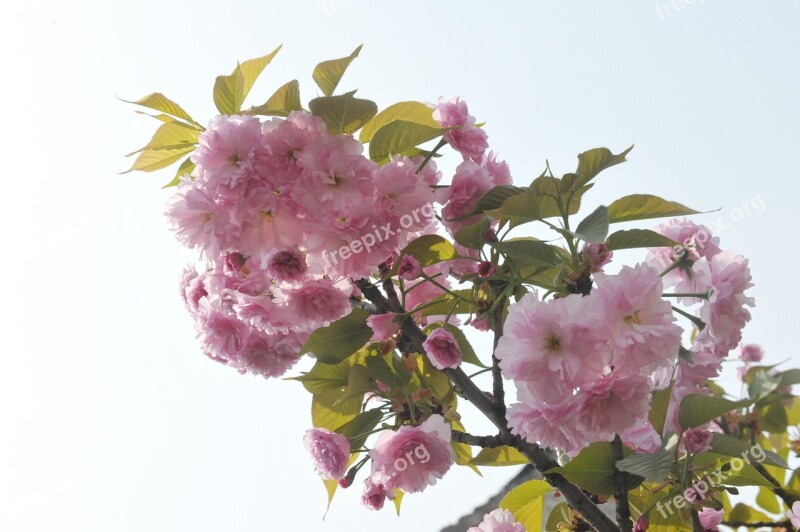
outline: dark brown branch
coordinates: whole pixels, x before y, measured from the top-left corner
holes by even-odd
[[[781,498],[786,505],[791,508],[794,503],[800,500],[798,497],[793,495],[786,491],[776,479],[759,463],[752,463],[753,467],[766,479],[773,484],[773,490],[776,495]]]
[[[628,474],[617,469],[615,463],[623,459],[623,445],[619,435],[616,434],[611,446],[612,452],[612,457],[615,464],[613,476],[615,485],[616,513],[616,518],[621,532],[632,532],[632,525],[628,495]]]
[[[500,414],[505,418],[506,410],[505,397],[503,379],[498,359],[495,355],[499,341],[503,334],[503,314],[504,310],[503,305],[498,305],[493,316],[493,325],[494,337],[492,359],[493,393],[496,407]]]
[[[787,521],[775,522],[756,522],[750,523],[742,521],[723,521],[721,524],[733,528],[743,527],[754,528],[769,527],[773,529],[780,527],[786,528],[788,530],[792,530],[793,525],[788,519]]]
[[[691,509],[691,517],[693,529],[693,532],[705,532],[705,529],[700,522],[699,515],[696,509]]]
[[[592,502],[581,489],[571,483],[564,477],[556,473],[545,473],[560,465],[554,461],[546,450],[511,434],[505,419],[505,415],[499,412],[494,401],[484,392],[480,390],[461,368],[444,370],[462,395],[484,414],[500,431],[499,436],[526,456],[535,467],[544,474],[545,479],[555,488],[561,492],[567,502],[577,511],[599,532],[619,532],[619,527]],[[403,312],[402,307],[397,308],[369,281],[362,279],[356,283],[361,292],[375,304],[379,310],[386,311]],[[426,338],[424,333],[409,316],[401,322],[401,330],[414,347],[417,352],[424,353],[423,343]],[[391,291],[395,290],[392,284]]]
[[[500,435],[486,436],[477,436],[455,430],[451,431],[451,438],[453,442],[461,443],[484,448],[495,448],[507,445],[507,443]]]

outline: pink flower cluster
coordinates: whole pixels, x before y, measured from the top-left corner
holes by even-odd
[[[456,98],[451,100],[440,99],[432,116],[442,127],[451,128],[444,135],[444,139],[463,156],[464,160],[457,168],[450,187],[446,189],[441,189],[437,194],[437,201],[445,205],[442,211],[442,221],[452,236],[460,229],[478,221],[479,217],[470,215],[483,195],[497,185],[510,185],[512,181],[507,162],[497,161],[495,152],[486,153],[488,148],[487,135],[484,130],[475,126],[475,118],[469,114],[466,103]],[[467,250],[459,249],[466,255]]]
[[[421,160],[398,157],[380,167],[363,155],[363,145],[349,135],[330,134],[320,119],[303,112],[293,112],[288,118],[263,121],[251,116],[220,116],[212,120],[191,160],[196,166],[192,179],[183,180],[166,211],[179,241],[200,251],[208,264],[201,275],[189,269],[181,286],[208,356],[238,369],[268,376],[279,376],[293,364],[308,333],[345,315],[349,310],[348,298],[355,293],[351,280],[372,274],[410,240],[436,228],[431,205],[434,200],[433,188],[440,176],[431,162],[417,175]]]
[[[502,509],[497,509],[485,515],[481,523],[476,527],[469,528],[466,532],[526,532],[525,527],[517,521],[514,516],[510,511]]]
[[[396,488],[408,493],[420,492],[443,477],[455,461],[455,453],[450,443],[451,435],[451,428],[441,415],[434,414],[418,426],[405,425],[396,431],[386,430],[381,433],[369,454],[372,461],[371,475],[365,482],[365,489],[362,501],[369,509],[380,509],[387,497],[393,500]]]
[[[651,250],[647,260],[654,266],[666,271],[674,261],[678,264],[663,277],[666,288],[672,288],[679,293],[708,293],[708,299],[685,297],[680,299],[681,303],[691,306],[701,304],[695,313],[704,324],[701,330],[695,328],[691,348],[691,359],[681,360],[677,370],[667,420],[666,431],[680,431],[677,420],[679,403],[689,394],[708,393],[700,385],[708,379],[718,376],[724,359],[742,341],[742,331],[752,316],[747,308],[755,306],[753,298],[746,295],[746,291],[753,286],[747,260],[742,256],[722,250],[719,246],[719,239],[713,235],[707,227],[695,224],[690,221],[676,219],[658,227],[657,231],[679,243],[676,248]]]
[[[505,329],[495,352],[504,376],[516,382],[518,403],[511,405],[507,415],[512,431],[533,442],[562,449],[573,455],[591,442],[611,440],[615,435],[638,430],[646,422],[652,386],[649,376],[655,371],[673,366],[677,360],[682,332],[675,322],[670,303],[662,299],[663,282],[654,268],[641,264],[634,267],[623,267],[618,275],[596,274],[596,287],[589,296],[572,295],[542,302],[535,293],[530,293],[510,308]],[[646,440],[651,434],[637,434],[635,439]]]

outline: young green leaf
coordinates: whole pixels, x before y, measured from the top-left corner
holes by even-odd
[[[160,111],[172,116],[186,121],[199,127],[199,124],[179,105],[160,93],[152,93],[136,101],[121,100],[129,103]]]
[[[302,110],[299,89],[299,84],[297,80],[292,80],[282,86],[262,105],[248,109],[244,114],[253,115],[278,116],[286,117],[293,111],[298,111]]]
[[[675,450],[679,442],[679,438],[677,434],[671,434],[669,437],[665,438],[658,452],[654,453],[636,453],[630,455],[616,463],[617,470],[624,471],[642,477],[650,481],[659,482],[663,482],[667,477],[672,467],[675,456]]]
[[[597,244],[604,243],[608,235],[609,225],[609,221],[608,208],[604,206],[600,206],[583,220],[578,225],[574,232],[576,236],[587,242]]]
[[[314,99],[309,102],[309,108],[312,114],[321,118],[326,124],[330,132],[336,134],[352,134],[374,117],[377,112],[377,105],[369,100],[354,98],[355,90],[342,95],[334,96],[327,96]]]
[[[253,85],[263,70],[273,59],[283,46],[279,46],[272,52],[264,56],[246,61],[238,65],[229,76],[222,75],[217,77],[214,85],[213,98],[218,111],[222,114],[235,114],[240,112],[244,101]]]
[[[312,77],[325,96],[332,96],[346,70],[350,64],[359,54],[364,45],[359,45],[349,56],[337,59],[323,61],[316,66],[313,72]]]
[[[337,364],[357,351],[368,342],[372,335],[372,329],[366,324],[367,312],[359,309],[353,309],[349,314],[325,327],[320,328],[311,333],[308,339],[300,351],[300,355],[312,352],[320,362],[331,364]]]
[[[645,194],[634,194],[619,199],[613,202],[609,206],[609,221],[613,223],[667,217],[683,216],[700,213],[679,203],[665,200],[657,196]]]
[[[648,229],[631,229],[617,231],[608,236],[606,243],[609,250],[616,250],[655,247],[671,247],[678,246],[678,243],[667,237]]]
[[[688,394],[681,402],[679,409],[679,421],[680,425],[684,430],[702,425],[719,417],[731,411],[751,405],[753,400],[743,400],[735,402],[719,397],[710,397],[698,394]]]
[[[499,504],[500,508],[507,510],[513,513],[516,520],[524,526],[526,530],[542,530],[544,506],[544,496],[553,489],[547,482],[540,480],[530,480],[518,486],[506,494]]]
[[[440,128],[439,124],[432,118],[432,109],[423,103],[414,101],[407,101],[394,104],[388,107],[379,113],[362,128],[359,135],[359,140],[365,144],[371,141],[376,132],[384,126],[394,121],[399,120],[415,123],[434,128]]]
[[[396,120],[379,128],[372,138],[369,144],[369,158],[380,164],[387,163],[392,155],[404,155],[424,143],[442,136],[444,129],[405,120]]]

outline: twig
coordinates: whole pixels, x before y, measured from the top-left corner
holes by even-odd
[[[616,468],[616,462],[623,460],[623,445],[620,437],[617,433],[611,445],[612,453],[612,457],[615,464],[613,475],[615,485],[616,511],[616,518],[621,532],[632,532],[632,524],[627,490],[628,474]]]
[[[451,430],[451,438],[453,442],[461,443],[484,448],[495,448],[507,445],[507,443],[500,435],[486,436],[477,436],[455,430]]]
[[[724,521],[720,524],[733,528],[743,527],[752,528],[769,527],[773,529],[780,527],[786,528],[787,530],[791,530],[793,526],[791,522],[787,520],[788,521],[772,522],[756,522],[750,523],[742,521]]]

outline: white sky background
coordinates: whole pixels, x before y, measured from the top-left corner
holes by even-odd
[[[770,363],[797,357],[797,181],[800,3],[700,0],[659,16],[654,2],[531,2],[417,1],[173,2],[141,0],[134,2],[32,2],[5,6],[0,26],[1,99],[7,126],[1,134],[5,191],[0,217],[4,232],[0,279],[2,337],[0,381],[0,529],[11,531],[270,531],[439,530],[494,492],[513,471],[487,471],[484,480],[467,470],[455,470],[425,494],[407,497],[399,520],[388,506],[380,514],[360,508],[360,485],[339,493],[324,524],[325,494],[300,442],[310,422],[310,397],[299,384],[245,377],[203,358],[176,289],[181,268],[193,256],[173,239],[162,212],[170,192],[159,189],[169,175],[119,174],[130,162],[121,156],[145,144],[157,124],[115,98],[136,99],[154,90],[166,93],[204,123],[214,112],[210,91],[215,76],[284,42],[284,49],[253,89],[249,103],[261,103],[282,83],[298,77],[304,102],[318,94],[309,76],[317,61],[347,55],[358,43],[366,46],[340,85],[384,106],[402,100],[434,101],[439,95],[461,95],[489,133],[491,145],[509,162],[517,184],[527,185],[549,159],[556,173],[574,170],[577,152],[602,145],[618,151],[636,142],[629,162],[603,174],[585,202],[588,210],[628,193],[649,192],[704,210],[722,209],[697,219],[723,222],[722,245],[750,257],[758,305],[745,339],[765,346]],[[469,416],[466,426],[479,434],[490,427]]]

